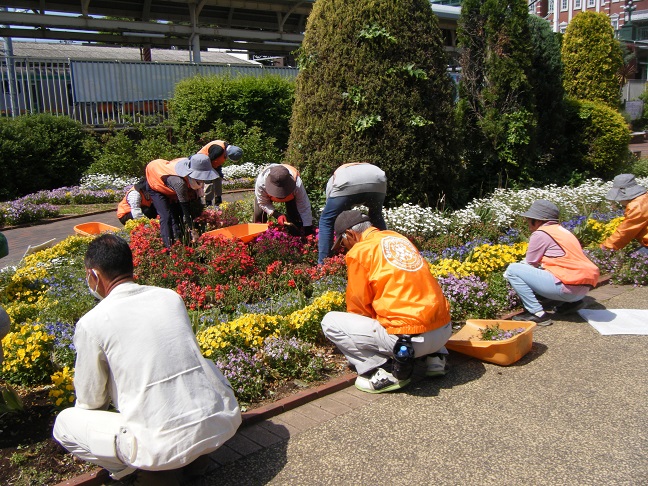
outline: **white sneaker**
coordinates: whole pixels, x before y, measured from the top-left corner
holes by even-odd
[[[446,361],[446,354],[431,354],[426,357],[426,376],[443,376],[447,373],[448,367]]]
[[[392,374],[387,372],[383,368],[379,368],[368,377],[367,374],[358,376],[355,382],[356,388],[367,393],[381,393],[395,390],[403,387],[410,383],[410,379],[404,380],[397,380]]]

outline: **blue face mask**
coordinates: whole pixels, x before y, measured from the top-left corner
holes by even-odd
[[[99,282],[99,280],[96,272],[93,268],[91,270],[97,280],[97,282],[94,289],[92,289],[88,279],[88,277],[86,277],[86,282],[88,286],[89,291],[91,295],[100,301],[103,300],[104,297],[99,294],[97,290]]]

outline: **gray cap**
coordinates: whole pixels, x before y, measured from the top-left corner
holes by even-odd
[[[553,202],[546,200],[536,200],[526,212],[520,214],[521,216],[542,221],[559,221],[559,209]]]
[[[218,175],[211,165],[211,162],[208,156],[199,153],[178,161],[175,166],[175,170],[178,175],[182,177],[189,176],[195,180],[204,181],[210,181],[216,179]]]
[[[637,183],[633,174],[620,174],[613,179],[613,186],[606,195],[606,199],[618,202],[621,201],[629,201],[647,192],[647,189]]]
[[[370,218],[366,215],[357,210],[347,210],[340,213],[336,218],[334,226],[337,237],[331,250],[335,251],[340,247],[344,235],[347,230],[360,223],[370,221]]]

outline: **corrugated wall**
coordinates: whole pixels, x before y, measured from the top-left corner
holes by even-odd
[[[166,101],[172,97],[175,85],[180,80],[197,75],[226,74],[233,76],[254,76],[277,75],[292,78],[296,77],[298,70],[294,68],[204,64],[172,63],[153,63],[128,61],[57,61],[20,58],[12,58],[13,63],[3,59],[0,71],[2,94],[0,98],[0,115],[15,116],[19,114],[48,112],[69,116],[87,125],[102,126],[109,122],[124,123],[124,116],[151,115],[166,117]]]

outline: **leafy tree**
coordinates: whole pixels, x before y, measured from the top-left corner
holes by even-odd
[[[623,56],[619,41],[614,38],[614,32],[607,15],[588,11],[579,14],[569,23],[563,39],[562,52],[564,67],[564,85],[567,95],[577,99],[602,102],[617,110],[620,102],[620,87],[618,75],[623,66]]]
[[[562,69],[561,50],[559,38],[552,30],[549,22],[535,15],[529,15],[528,20],[531,38],[531,69],[529,73],[529,79],[535,98],[538,125],[537,130],[537,164],[533,164],[527,168],[529,176],[535,183],[556,182],[556,172],[560,170],[563,165],[566,147],[565,142],[565,118],[564,91],[562,81]]]
[[[300,70],[297,80],[288,151],[286,161],[300,168],[306,187],[313,192],[323,192],[327,179],[340,164],[357,161],[368,161],[381,167],[386,173],[389,181],[388,200],[433,203],[452,188],[452,173],[457,171],[457,159],[454,144],[452,82],[446,71],[447,60],[438,23],[428,0],[317,0],[309,17],[304,39],[298,55]]]
[[[531,44],[528,20],[527,2],[523,0],[464,0],[458,27],[458,41],[462,48],[460,94],[457,110],[458,119],[461,126],[465,161],[469,178],[464,185],[469,192],[469,197],[505,184],[511,179],[518,179],[527,166],[535,162],[536,119],[534,96],[531,81]]]

